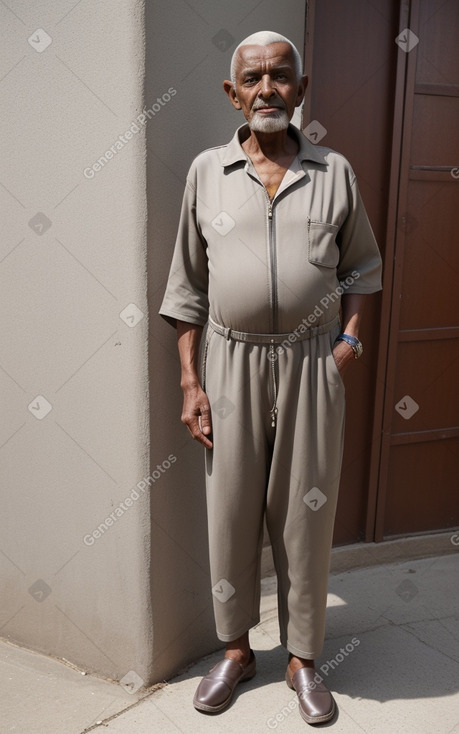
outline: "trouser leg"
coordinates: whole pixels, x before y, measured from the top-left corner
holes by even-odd
[[[338,325],[333,331],[293,345],[280,354],[276,365],[279,371],[278,421],[267,495],[266,517],[278,579],[278,598],[281,643],[292,653],[300,657],[313,659],[320,654],[323,644],[330,554],[341,467],[344,433],[344,387],[332,355],[332,345],[339,331]]]
[[[213,450],[206,450],[206,483],[211,579],[217,635],[223,641],[233,641],[259,622],[260,587],[260,567],[263,536],[263,519],[271,448],[269,444],[270,423],[269,408],[269,363],[266,357],[266,348],[225,339],[213,332],[208,343],[205,388],[211,405]]]

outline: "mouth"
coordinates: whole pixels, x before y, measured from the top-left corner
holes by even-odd
[[[266,107],[261,107],[255,108],[255,112],[263,114],[275,113],[285,108],[277,106],[264,106]]]

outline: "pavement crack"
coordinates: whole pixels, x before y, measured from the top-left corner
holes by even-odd
[[[145,700],[153,696],[158,691],[169,685],[166,681],[163,681],[153,685],[150,689],[148,689],[145,695],[140,697],[137,701],[106,718],[100,721],[100,723],[95,723],[81,731],[80,734],[86,734],[97,729],[98,728],[106,725],[117,718],[136,707]]]

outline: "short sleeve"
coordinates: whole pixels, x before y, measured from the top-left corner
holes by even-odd
[[[200,232],[196,217],[196,189],[188,177],[183,199],[177,237],[166,289],[159,314],[175,327],[178,320],[198,325],[203,325],[207,322],[209,305],[208,300],[208,262],[206,248],[206,243]]]
[[[348,195],[349,207],[347,216],[341,227],[337,236],[337,241],[340,251],[340,257],[337,270],[338,279],[342,282],[347,278],[353,282],[346,289],[346,293],[355,293],[360,294],[371,293],[381,290],[382,259],[362,200],[354,174],[348,185]]]

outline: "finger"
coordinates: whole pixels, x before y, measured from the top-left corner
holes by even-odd
[[[206,448],[211,449],[213,448],[213,443],[203,434],[201,434],[201,436],[200,443],[206,447]]]
[[[192,418],[186,425],[192,437],[203,445],[207,448],[212,448],[213,446],[212,442],[205,436],[201,430],[197,416]]]
[[[345,344],[341,341],[333,350],[332,354],[336,364],[339,372],[342,374],[347,366],[350,356],[347,349]]]
[[[201,412],[201,429],[204,434],[209,435],[212,429],[211,416],[210,407],[207,403],[206,405],[202,406],[200,410]]]

